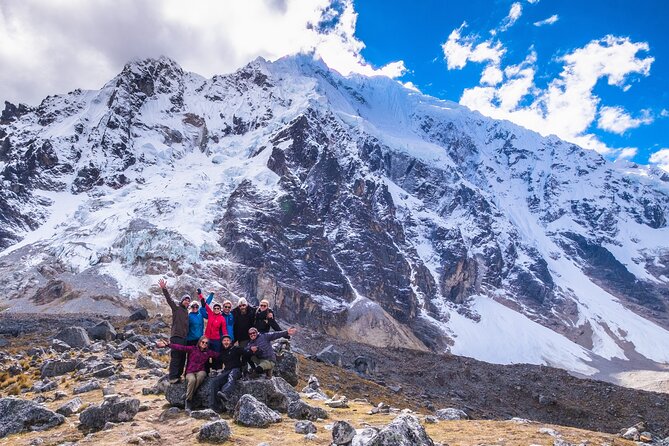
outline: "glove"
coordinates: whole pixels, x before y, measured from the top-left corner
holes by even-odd
[[[214,294],[212,291],[210,294],[209,292],[208,298],[212,298],[213,300]]]
[[[202,294],[202,291],[199,287],[197,290],[198,295]]]

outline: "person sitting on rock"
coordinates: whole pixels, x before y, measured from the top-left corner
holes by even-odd
[[[186,381],[187,385],[184,406],[186,410],[192,410],[192,399],[196,391],[203,381],[206,376],[205,365],[211,358],[219,357],[220,353],[209,349],[209,340],[203,335],[198,341],[197,345],[193,346],[188,346],[179,344],[169,343],[169,344],[162,340],[159,341],[155,344],[160,348],[168,346],[173,350],[177,350],[188,354],[188,364],[186,370]]]
[[[260,333],[268,333],[270,330],[270,328],[276,331],[281,331],[281,328],[275,319],[273,311],[269,306],[269,301],[264,299],[259,302],[260,303],[255,315],[255,321],[254,326],[258,331]]]
[[[212,309],[203,297],[200,289],[197,290],[203,307],[205,307],[208,317],[205,331],[205,335],[209,340],[209,347],[216,352],[221,352],[221,337],[228,335],[225,319],[222,315],[222,309],[220,303],[215,303]],[[210,367],[216,370],[221,369],[221,364],[219,359],[215,359]],[[213,293],[210,293],[210,297],[213,298]],[[211,303],[211,298],[207,300]]]
[[[189,314],[189,327],[186,339],[186,345],[192,346],[197,345],[198,341],[204,334],[205,321],[208,317],[205,308],[201,308],[199,302],[194,301],[189,304],[190,313]]]
[[[254,372],[258,374],[266,373],[266,379],[272,379],[272,371],[276,362],[276,355],[272,347],[271,342],[282,337],[285,338],[294,335],[298,329],[290,328],[285,331],[280,331],[272,333],[259,333],[256,328],[251,328],[248,332],[250,340],[244,351],[244,355],[249,365]]]
[[[170,340],[170,344],[186,345],[189,328],[189,316],[188,307],[191,300],[189,295],[184,295],[181,299],[178,305],[173,301],[167,289],[167,283],[164,279],[160,279],[158,283],[172,312],[172,322]],[[170,357],[169,370],[169,379],[170,383],[175,383],[179,381],[183,373],[186,360],[186,353],[177,349],[172,349]]]
[[[229,397],[235,389],[237,380],[241,377],[241,371],[243,351],[241,347],[233,345],[230,335],[222,337],[222,348],[220,358],[223,365],[223,372],[212,378],[211,382],[210,399],[209,403],[211,408],[219,412],[222,410],[219,399],[224,402],[228,401]]]
[[[232,312],[234,319],[234,324],[233,329],[234,335],[233,337],[240,347],[245,348],[249,341],[248,330],[254,326],[255,321],[256,307],[250,306],[245,298],[240,298],[237,304],[237,306]]]

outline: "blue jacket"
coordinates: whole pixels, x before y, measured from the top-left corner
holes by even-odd
[[[205,308],[201,308],[197,313],[189,312],[188,314],[189,322],[188,333],[186,339],[188,341],[198,340],[199,338],[203,336],[204,330],[204,319],[208,318]]]

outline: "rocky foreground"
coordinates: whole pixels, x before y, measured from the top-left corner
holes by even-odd
[[[35,445],[94,444],[174,444],[202,442],[260,445],[328,444],[370,446],[393,445],[484,444],[625,444],[630,440],[669,446],[668,395],[632,390],[590,380],[579,380],[553,368],[526,366],[496,366],[467,359],[400,350],[381,351],[350,344],[324,344],[331,340],[303,330],[289,343],[276,343],[281,358],[275,378],[242,382],[220,415],[207,407],[209,389],[206,380],[196,394],[192,413],[182,410],[185,384],[169,385],[165,379],[167,351],[153,348],[155,340],[166,335],[168,322],[139,312],[127,320],[103,320],[92,317],[47,317],[41,318],[0,315],[0,444]]]

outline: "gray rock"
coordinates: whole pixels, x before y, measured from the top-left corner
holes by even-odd
[[[301,434],[317,433],[317,428],[313,423],[313,422],[306,420],[300,420],[302,421],[297,421],[295,424],[295,432]]]
[[[329,345],[316,355],[316,359],[319,361],[339,367],[343,366],[342,365],[342,357],[341,353],[337,351],[333,345]]]
[[[41,369],[41,374],[42,378],[60,376],[73,371],[76,369],[79,362],[76,360],[47,360],[43,365]]]
[[[206,420],[216,420],[220,418],[220,416],[214,410],[210,409],[205,409],[203,410],[195,410],[190,412],[190,415],[192,418]]]
[[[90,339],[87,334],[86,330],[81,327],[67,327],[56,334],[53,338],[63,341],[71,347],[81,349],[90,345],[91,343]]]
[[[463,411],[459,409],[453,408],[447,408],[438,410],[435,414],[439,420],[460,420],[469,418],[467,414]]]
[[[137,346],[133,343],[129,341],[125,341],[121,342],[118,347],[119,350],[124,351],[122,350],[127,350],[133,353],[137,353],[139,350]]]
[[[230,412],[234,410],[237,402],[243,394],[249,394],[265,404],[272,409],[282,412],[286,412],[290,402],[299,399],[299,393],[283,379],[279,377],[275,377],[269,380],[262,379],[251,381],[239,381],[234,392],[230,396],[229,400],[224,405],[226,410]],[[180,383],[168,385],[165,391],[165,396],[167,400],[172,406],[183,407],[185,397],[186,387],[185,381]],[[211,390],[209,377],[206,377],[202,384],[196,391],[192,401],[194,409],[208,407],[209,395]]]
[[[90,338],[97,340],[111,341],[116,339],[117,333],[115,329],[110,322],[106,321],[101,321],[100,323],[88,329],[87,332]]]
[[[369,357],[365,356],[359,356],[355,358],[353,365],[355,371],[362,375],[368,375],[376,371],[376,364],[375,360]]]
[[[145,346],[151,345],[151,341],[146,336],[142,335],[135,335],[128,338],[127,337],[127,341],[137,344]]]
[[[149,329],[151,333],[160,333],[167,328],[168,328],[168,326],[165,322],[161,321],[158,321],[151,324]]]
[[[33,384],[32,391],[38,393],[50,391],[55,389],[58,387],[58,383],[55,381],[44,380],[42,381],[38,381]]]
[[[106,399],[102,404],[89,407],[80,414],[80,422],[79,429],[86,431],[97,431],[103,429],[107,423],[113,423],[126,422],[132,420],[139,410],[140,402],[138,399],[120,399],[117,395]]]
[[[129,322],[130,321],[145,320],[149,318],[149,316],[148,311],[144,308],[140,308],[136,310],[128,317]]]
[[[62,391],[56,391],[54,395],[54,400],[60,400],[65,398],[69,395],[66,392]]]
[[[434,446],[434,443],[420,423],[417,417],[409,414],[402,414],[397,417],[388,425],[379,431],[377,435],[366,445],[368,446]]]
[[[345,421],[338,421],[334,423],[332,430],[332,436],[333,444],[338,445],[347,445],[351,443],[356,434],[355,428],[349,423]]]
[[[83,401],[79,397],[75,397],[69,401],[58,408],[55,412],[67,417],[68,417],[76,413],[80,410],[83,405]]]
[[[177,418],[181,414],[181,410],[179,408],[175,407],[171,407],[163,411],[159,417],[159,421],[162,422],[168,420]]]
[[[49,429],[64,423],[65,417],[50,410],[32,401],[13,398],[0,398],[0,439],[8,435],[25,431],[39,431]]]
[[[217,420],[211,422],[205,423],[200,429],[197,436],[198,441],[203,442],[218,443],[222,443],[228,440],[231,435],[231,428],[225,420]]]
[[[136,362],[136,367],[140,369],[161,369],[165,367],[164,364],[144,355],[138,354]]]
[[[424,421],[425,423],[430,424],[434,424],[438,423],[439,420],[434,416],[430,415],[426,416],[425,415]]]
[[[254,427],[263,428],[268,426],[273,423],[277,423],[281,421],[281,416],[276,412],[268,407],[263,403],[259,401],[251,395],[245,393],[238,401],[234,411],[233,418],[237,423],[249,427]]]
[[[310,405],[301,400],[290,401],[288,406],[287,415],[291,418],[299,420],[308,420],[315,421],[320,418],[324,419],[328,418],[328,414],[324,409]]]
[[[353,440],[351,446],[366,446],[378,435],[379,429],[369,427],[356,431],[356,435]]]
[[[67,351],[71,349],[70,345],[59,339],[53,339],[51,344],[51,348],[55,351],[61,353]]]
[[[97,369],[98,370],[93,371],[92,376],[93,376],[97,378],[101,378],[110,377],[114,375],[116,371],[115,367],[111,365],[105,367]]]
[[[73,394],[77,394],[84,393],[95,390],[100,389],[101,387],[100,383],[96,380],[93,380],[86,382],[74,388],[73,393]]]
[[[274,375],[280,377],[293,386],[297,385],[299,381],[298,372],[298,360],[292,352],[284,350],[282,354],[277,356],[277,361],[274,370]]]

